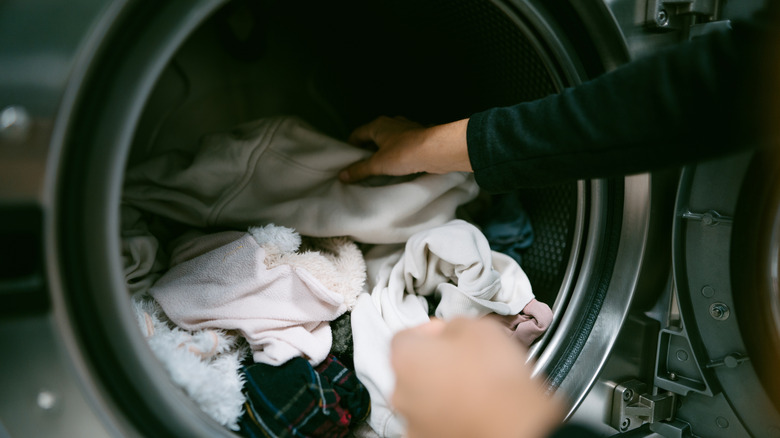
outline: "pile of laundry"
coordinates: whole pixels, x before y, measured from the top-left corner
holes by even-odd
[[[505,326],[507,334],[526,346],[538,338],[552,321],[551,308],[535,299],[528,278],[520,267],[521,255],[534,239],[531,224],[518,201],[511,196],[483,198],[470,173],[373,178],[360,184],[346,185],[337,180],[339,169],[371,153],[322,134],[296,117],[268,118],[205,137],[196,151],[166,151],[128,169],[122,205],[123,258],[126,282],[142,333],[177,385],[215,421],[246,436],[342,437],[346,436],[403,437],[403,422],[389,403],[395,381],[389,358],[390,341],[394,333],[436,318],[449,319],[461,316],[495,318]],[[488,214],[466,214],[475,205]]]

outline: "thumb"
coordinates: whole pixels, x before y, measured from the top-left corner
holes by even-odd
[[[365,159],[354,163],[340,171],[338,176],[339,180],[345,183],[355,183],[375,174],[370,170],[369,160]]]

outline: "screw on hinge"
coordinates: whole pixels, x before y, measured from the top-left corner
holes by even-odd
[[[721,321],[728,319],[730,314],[730,309],[725,304],[720,302],[717,302],[712,304],[709,308],[709,312],[712,318]]]
[[[660,9],[657,13],[655,19],[657,26],[661,27],[665,27],[669,24],[670,18],[668,12],[664,9]]]

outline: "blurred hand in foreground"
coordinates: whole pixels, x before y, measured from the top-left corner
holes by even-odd
[[[439,320],[399,332],[393,339],[391,349],[391,362],[396,374],[396,385],[392,400],[393,407],[407,420],[407,438],[464,438],[468,437],[515,438],[539,438],[547,436],[564,419],[561,402],[546,394],[541,381],[532,377],[525,350],[520,344],[505,335],[498,324],[491,320],[462,318],[445,323]]]

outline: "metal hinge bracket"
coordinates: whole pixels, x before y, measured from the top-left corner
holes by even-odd
[[[646,423],[652,424],[664,420],[671,420],[674,416],[676,409],[676,394],[669,392],[654,394],[650,393],[646,384],[638,380],[631,380],[615,386],[613,394],[612,407],[611,426],[621,432],[625,432],[637,428]]]
[[[645,21],[647,26],[660,30],[669,29],[677,29],[681,26],[679,18],[686,16],[695,16],[697,22],[706,22],[715,20],[720,11],[720,0],[648,0],[647,4]]]

